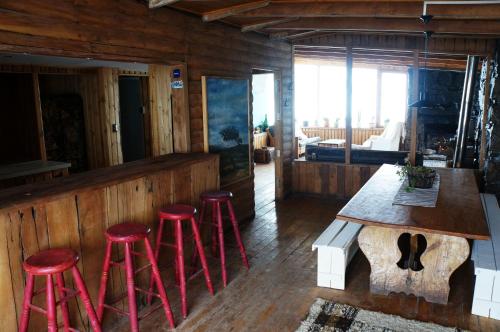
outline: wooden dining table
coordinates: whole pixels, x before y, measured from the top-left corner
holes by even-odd
[[[370,284],[370,292],[387,295],[392,292],[401,292],[423,297],[429,302],[447,304],[450,290],[449,280],[453,272],[468,259],[470,251],[468,240],[487,240],[490,236],[484,214],[474,173],[472,169],[435,169],[440,177],[440,184],[436,207],[424,207],[401,205],[394,205],[393,201],[402,184],[397,171],[399,166],[384,164],[345,206],[337,215],[337,219],[365,225],[358,236],[359,246],[371,265]]]

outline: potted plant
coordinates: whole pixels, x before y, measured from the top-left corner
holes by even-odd
[[[400,168],[397,172],[403,182],[406,179],[408,179],[408,186],[407,190],[411,190],[414,188],[423,188],[425,189],[432,188],[436,175],[436,170],[423,166],[412,166],[409,162],[405,165],[400,167]]]

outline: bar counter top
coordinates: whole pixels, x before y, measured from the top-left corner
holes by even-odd
[[[110,167],[97,169],[61,178],[54,179],[44,182],[24,185],[0,190],[0,209],[23,208],[27,205],[31,205],[45,201],[49,201],[80,192],[101,188],[125,181],[132,180],[154,173],[180,167],[184,168],[196,163],[218,158],[218,156],[213,154],[197,153],[187,153],[185,154],[172,154],[154,158],[140,160]]]

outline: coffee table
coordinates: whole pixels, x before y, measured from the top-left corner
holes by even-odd
[[[318,142],[318,146],[331,147],[341,147],[345,145],[345,139],[330,139],[326,140]]]
[[[486,223],[473,170],[465,169],[436,169],[440,176],[440,188],[436,208],[393,205],[393,199],[402,184],[397,173],[398,166],[384,164],[337,215],[336,219],[365,224],[358,237],[359,247],[366,256],[371,266],[370,283],[371,292],[386,295],[392,292],[402,292],[424,297],[429,302],[447,304],[450,290],[449,281],[451,274],[468,259],[470,249],[467,239],[485,240],[490,238],[488,227]],[[403,242],[409,241],[409,253],[405,253]],[[401,264],[406,256],[409,264]]]

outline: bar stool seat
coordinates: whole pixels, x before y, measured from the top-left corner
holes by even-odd
[[[106,238],[114,242],[134,242],[146,238],[151,231],[149,227],[143,224],[126,222],[125,223],[117,224],[108,228],[106,231]]]
[[[173,205],[169,206],[159,209],[159,215],[161,219],[175,220],[180,219],[184,220],[188,220],[196,214],[196,208],[188,205],[178,204]]]
[[[29,257],[23,264],[24,270],[29,273],[35,275],[44,275],[64,272],[72,267],[78,262],[79,258],[78,254],[73,249],[60,248],[62,249],[52,249],[41,251],[34,255]]]
[[[233,196],[232,192],[228,191],[214,191],[212,192],[206,192],[201,194],[200,197],[202,201],[209,202],[226,202],[230,200]]]

